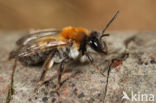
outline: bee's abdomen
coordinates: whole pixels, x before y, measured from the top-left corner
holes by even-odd
[[[52,50],[49,51],[41,52],[33,54],[32,55],[19,57],[18,59],[21,63],[25,65],[30,65],[28,66],[33,65],[38,65],[44,62],[48,56],[52,51]]]

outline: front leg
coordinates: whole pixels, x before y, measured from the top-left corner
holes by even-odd
[[[87,53],[84,54],[88,57],[88,58],[92,65],[98,70],[101,75],[105,76],[102,70],[94,61],[93,57]]]

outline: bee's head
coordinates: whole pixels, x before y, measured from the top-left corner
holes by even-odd
[[[91,33],[88,39],[88,44],[91,48],[100,53],[108,54],[107,53],[107,46],[105,42],[103,41],[102,40],[103,37],[108,36],[109,36],[109,34],[105,34],[106,29],[110,26],[109,25],[114,21],[114,19],[118,16],[119,12],[118,10],[115,15],[113,17],[107,24],[103,31],[101,32],[103,33],[99,33],[95,31],[91,32]]]
[[[98,32],[94,31],[92,32],[91,32],[90,36],[88,38],[88,44],[91,48],[97,52],[107,54],[107,46],[105,42],[105,40],[104,42],[101,38],[101,34]],[[110,35],[106,35],[104,36],[108,36]]]

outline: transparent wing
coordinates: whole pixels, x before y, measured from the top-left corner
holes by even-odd
[[[29,42],[28,44],[20,47],[19,50],[19,51],[16,56],[27,56],[38,53],[48,51],[56,48],[60,46],[68,46],[70,43],[66,41],[61,41],[57,40],[54,38],[50,36],[46,36],[48,37],[43,37],[34,41]]]
[[[16,44],[19,46],[23,46],[26,45],[31,41],[38,39],[42,37],[48,36],[52,36],[56,35],[62,31],[60,30],[49,29],[45,29],[43,30],[39,30],[29,31],[31,32],[26,35],[22,37],[18,40],[17,40]]]

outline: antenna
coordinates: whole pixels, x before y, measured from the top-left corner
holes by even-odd
[[[105,35],[104,34],[104,33],[109,26],[114,20],[118,15],[119,13],[119,9],[110,21],[109,21],[102,32],[102,36],[107,36]]]

